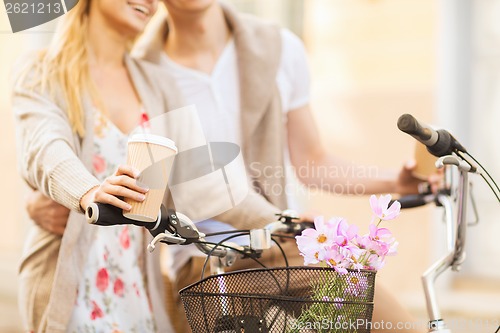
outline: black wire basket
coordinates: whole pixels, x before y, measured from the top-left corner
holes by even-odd
[[[309,267],[282,267],[284,268],[256,269],[232,272],[208,277],[181,290],[180,294],[190,327],[194,333],[212,333],[303,332],[370,332],[373,307],[374,286],[376,272],[365,270],[348,270],[347,274],[341,275],[331,268]]]

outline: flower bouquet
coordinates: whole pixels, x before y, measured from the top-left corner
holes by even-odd
[[[366,326],[371,324],[365,321],[371,320],[371,314],[373,309],[374,277],[375,273],[384,266],[386,257],[396,254],[398,244],[388,229],[379,226],[384,221],[395,219],[400,213],[400,203],[396,201],[389,206],[391,195],[385,195],[378,197],[371,195],[370,200],[373,215],[368,234],[359,235],[357,226],[348,224],[344,218],[335,217],[327,221],[321,216],[314,219],[314,228],[304,230],[301,235],[296,237],[297,245],[306,265],[316,264],[324,268],[323,276],[311,286],[311,303],[304,307],[300,315],[293,324],[288,332],[302,332],[310,330],[317,332],[347,332],[370,331]],[[372,304],[368,308],[365,304]]]

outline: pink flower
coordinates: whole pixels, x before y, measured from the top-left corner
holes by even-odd
[[[91,312],[91,320],[95,320],[99,318],[102,318],[104,315],[103,311],[101,309],[98,304],[94,301],[92,301],[92,304],[93,308]]]
[[[304,265],[316,264],[319,263],[319,249],[312,247],[303,247],[300,251],[300,255],[304,257]]]
[[[377,241],[383,239],[388,238],[392,236],[392,233],[386,228],[380,228],[378,227],[374,224],[370,224],[369,227],[369,235],[371,239]]]
[[[368,287],[368,280],[366,276],[360,275],[353,275],[355,274],[346,276],[347,287],[344,292],[347,295],[356,296],[356,297],[360,295],[366,291]]]
[[[373,254],[369,255],[366,261],[366,268],[370,270],[374,270],[377,271],[381,269],[385,264],[385,256],[380,256],[376,254]]]
[[[336,309],[340,310],[343,306],[344,299],[339,297],[336,297],[332,299],[328,296],[324,296],[320,299],[323,301],[328,302],[333,302]]]
[[[399,244],[400,243],[394,240],[396,239],[393,239],[388,252],[387,255],[388,256],[393,256],[397,254],[397,248]]]
[[[333,244],[334,231],[329,224],[325,224],[324,219],[322,216],[314,218],[314,229],[312,228],[306,229],[302,234],[303,236],[314,239],[317,245],[322,246],[327,246]],[[307,240],[308,242],[311,240]]]
[[[345,219],[338,217],[336,217],[329,220],[328,224],[334,231],[335,238],[334,242],[340,246],[347,246],[349,241],[354,238],[358,231],[357,226],[353,225],[349,226]]]
[[[140,124],[144,129],[150,129],[151,127],[149,117],[147,113],[143,112],[141,115]]]
[[[115,295],[122,297],[124,294],[124,285],[123,281],[119,278],[117,278],[114,283],[113,290]]]
[[[122,230],[120,234],[119,239],[121,245],[124,250],[128,249],[130,245],[130,241],[129,234],[128,226],[125,226]]]
[[[370,233],[363,236],[357,236],[354,243],[363,251],[357,256],[355,256],[354,264],[352,266],[357,269],[364,268],[372,270],[378,270],[383,267],[386,256],[396,254],[397,243],[387,229],[383,228],[378,228],[373,223],[370,227]]]
[[[337,310],[343,309],[342,308],[344,305],[344,299],[339,297],[335,297],[333,300],[333,302],[335,303],[334,306]]]
[[[375,216],[376,216],[381,220],[390,220],[394,219],[399,216],[401,207],[400,203],[396,200],[389,208],[388,206],[391,200],[391,195],[381,195],[378,199],[374,194],[370,198],[370,205],[373,212]]]
[[[104,292],[107,288],[109,284],[109,275],[106,269],[107,268],[102,268],[97,272],[96,281],[96,286],[99,291]]]
[[[92,161],[93,165],[93,168],[96,173],[99,174],[103,173],[106,169],[106,163],[105,159],[101,156],[97,154],[94,154],[93,157]]]
[[[352,265],[352,269],[354,269],[358,271],[358,272],[362,269],[366,268],[365,267],[363,264],[358,261],[354,261]]]
[[[356,236],[356,241],[355,241],[357,245],[360,249],[370,253],[374,253],[378,251],[379,251],[379,246],[377,242],[371,238],[369,234],[362,236]]]
[[[373,250],[380,256],[392,255],[396,254],[397,246],[398,244],[392,236],[392,233],[388,229],[384,228],[378,228],[376,225],[372,224],[369,227],[370,233],[369,235],[370,239],[374,241],[373,246]]]
[[[296,237],[297,244],[302,256],[304,256],[305,260],[305,265],[311,264],[315,264],[319,262],[319,252],[323,249],[327,247],[332,245],[335,237],[333,229],[329,225],[324,223],[323,217],[315,217],[314,222],[315,228],[309,228],[303,231],[301,235]]]
[[[346,269],[349,264],[349,260],[348,257],[350,256],[345,254],[341,247],[336,244],[328,248],[324,251],[320,251],[319,257],[323,261],[330,267],[335,269],[338,273],[343,274],[347,273],[347,269]]]
[[[386,228],[379,228],[378,224],[383,220],[395,219],[400,214],[400,205],[397,201],[388,207],[391,198],[390,194],[378,198],[371,195],[370,202],[373,212],[380,220],[377,225],[372,223],[369,227],[369,233],[362,236],[358,235],[358,228],[354,225],[349,225],[345,219],[340,217],[333,217],[326,224],[323,217],[315,217],[314,222],[315,228],[305,229],[301,235],[296,237],[297,245],[306,265],[319,263],[332,268],[341,274],[347,273],[347,269],[368,269],[377,270],[384,265],[385,257],[396,253],[398,243],[394,239],[390,231]]]

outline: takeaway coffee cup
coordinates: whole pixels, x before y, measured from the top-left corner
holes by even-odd
[[[150,189],[145,195],[145,200],[141,202],[129,199],[124,200],[133,207],[129,211],[124,211],[123,215],[128,218],[145,222],[156,222],[158,217],[161,204],[163,200],[174,158],[177,153],[177,147],[173,141],[165,137],[144,133],[134,135],[128,140],[127,164],[137,169],[140,173],[137,180],[139,184]]]
[[[414,156],[416,163],[415,169],[412,171],[414,176],[423,180],[426,180],[431,174],[436,173],[436,168],[435,163],[437,158],[428,152],[426,146],[419,142],[416,142],[414,153]]]

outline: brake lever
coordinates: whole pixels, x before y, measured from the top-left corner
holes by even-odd
[[[168,245],[187,245],[199,240],[206,235],[200,232],[199,232],[193,222],[186,216],[171,209],[167,210],[162,205],[161,212],[161,221],[160,225],[150,232],[154,237],[152,241],[148,245],[148,251],[153,252],[158,242],[164,243]]]
[[[86,219],[88,223],[101,226],[128,225],[134,225],[143,227],[147,229],[154,238],[148,246],[148,251],[153,251],[158,242],[162,242],[168,244],[190,244],[206,236],[199,232],[193,222],[186,216],[170,209],[167,210],[164,205],[161,206],[156,222],[143,222],[123,217],[122,210],[112,205],[100,203],[91,203],[86,211]]]
[[[286,210],[285,210],[280,213],[274,214],[278,217],[277,222],[283,224],[287,226],[287,230],[286,231],[287,233],[291,233],[300,232],[300,230],[302,223],[296,223],[295,221],[301,220],[297,212],[293,210],[289,209]]]
[[[186,240],[180,237],[178,237],[169,233],[158,233],[148,245],[147,248],[150,253],[154,251],[158,242],[161,242],[170,245],[183,244],[187,241]]]
[[[176,236],[185,239],[185,244],[189,244],[200,239],[206,235],[199,232],[194,224],[188,217],[183,214],[174,211],[169,209],[167,218],[168,222],[167,226],[171,227],[169,231],[173,231],[175,237]]]

